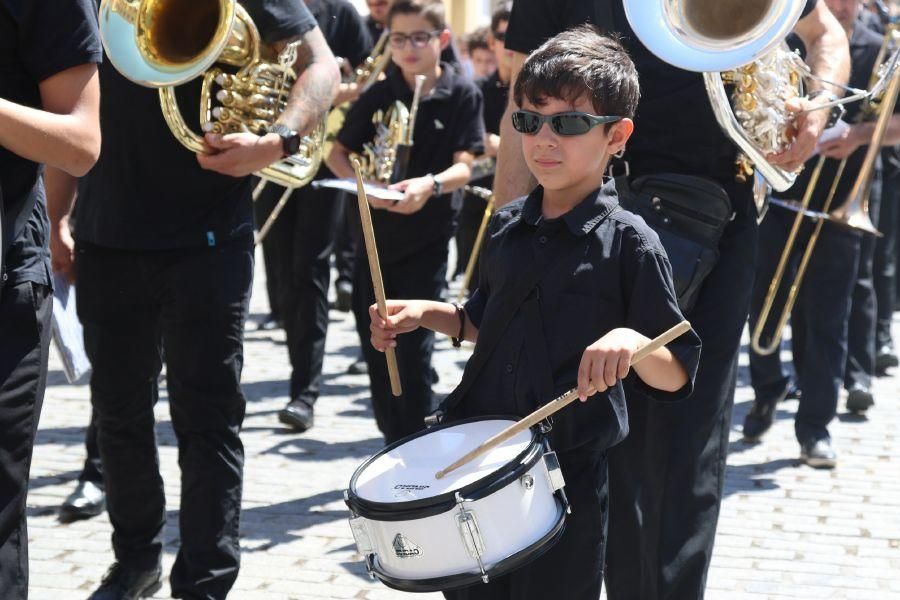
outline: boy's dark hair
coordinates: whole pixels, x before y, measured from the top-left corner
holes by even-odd
[[[391,5],[387,19],[388,27],[392,23],[392,19],[397,15],[416,15],[420,16],[430,23],[436,30],[442,31],[447,28],[446,22],[445,9],[442,0],[398,0]]]
[[[499,27],[500,23],[504,21],[509,22],[511,16],[512,2],[508,1],[500,4],[496,10],[492,13],[490,27],[491,32],[496,33]]]
[[[465,36],[465,42],[469,55],[470,55],[476,50],[480,49],[489,51],[490,49],[488,42],[488,27],[482,27],[471,32]]]
[[[595,113],[633,118],[640,97],[638,77],[634,64],[618,40],[601,34],[592,25],[582,25],[561,33],[545,42],[527,58],[516,80],[514,91],[514,102],[521,107],[524,99],[537,106],[544,104],[547,98],[557,98],[573,103],[584,94],[590,97]]]

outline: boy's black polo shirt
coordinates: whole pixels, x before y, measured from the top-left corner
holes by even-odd
[[[353,67],[357,66],[367,58],[374,44],[369,31],[362,17],[354,6],[347,0],[307,0],[306,5],[316,20],[331,50],[336,57],[344,57]]]
[[[102,55],[95,10],[91,0],[68,0],[64,2],[50,2],[31,0],[0,0],[0,97],[14,103],[40,109],[42,105],[39,83],[61,72],[78,65],[100,63]],[[16,155],[0,145],[0,187],[4,217],[2,239],[6,249],[4,271],[8,285],[29,281],[49,285],[50,273],[48,241],[49,223],[41,174],[41,165]]]
[[[476,83],[481,91],[484,99],[484,117],[485,129],[487,133],[496,134],[500,134],[500,124],[507,105],[509,89],[509,85],[502,82],[499,77],[499,73],[497,71],[486,77],[479,79]]]
[[[442,62],[442,73],[431,93],[420,100],[414,133],[414,143],[409,163],[407,178],[440,173],[452,165],[454,152],[467,151],[477,155],[483,152],[482,95],[472,81],[461,75],[449,64]],[[373,210],[372,215],[381,261],[387,263],[399,261],[429,246],[446,243],[453,234],[455,214],[449,193],[430,198],[421,210],[408,216],[383,210]],[[412,101],[413,92],[406,83],[399,69],[393,69],[384,80],[373,85],[353,105],[337,138],[340,143],[353,152],[361,152],[364,144],[373,142],[376,131],[371,117],[378,110],[386,111],[397,99],[409,107]]]
[[[625,16],[622,0],[521,0],[514,3],[505,40],[506,49],[528,54],[549,38],[576,25],[593,22],[603,30],[620,34],[622,42],[635,64],[639,75],[641,96],[634,121],[636,130],[629,140],[626,156],[633,174],[638,175],[663,172],[675,172],[709,177],[728,185],[734,182],[737,148],[720,128],[713,113],[701,74],[680,69],[664,62],[649,51],[635,35]],[[810,13],[818,0],[807,0],[803,15]],[[749,199],[750,183],[746,187]]]
[[[466,416],[489,414],[525,415],[560,394],[577,385],[577,371],[585,348],[614,328],[627,327],[653,338],[683,320],[675,297],[669,262],[655,232],[638,216],[619,208],[613,183],[607,183],[559,219],[544,220],[541,210],[543,190],[539,185],[530,195],[498,209],[490,225],[490,236],[483,251],[479,287],[466,305],[467,317],[478,327],[512,310],[513,316],[480,372],[474,375],[469,367],[488,341],[480,337],[462,379],[476,377],[456,409]],[[553,416],[552,440],[555,450],[567,450],[592,441],[608,448],[623,438],[629,429],[622,383],[584,403],[576,402]],[[632,373],[635,388],[658,400],[684,399],[691,393],[700,353],[700,341],[692,330],[668,346],[687,371],[690,382],[673,394],[650,388]],[[543,270],[536,295],[515,306],[510,296],[517,283],[548,248],[553,248],[554,262]],[[535,349],[544,347],[543,361],[537,365]]]
[[[858,89],[865,89],[869,87],[870,76],[882,42],[882,37],[865,27],[861,21],[856,21],[849,41],[851,64],[851,73],[848,85]],[[850,191],[862,167],[869,146],[859,146],[849,157],[829,210],[836,208],[846,201]],[[810,203],[812,210],[819,210],[823,207],[832,185],[840,163],[840,159],[826,159]],[[814,155],[806,164],[792,187],[783,192],[775,193],[776,197],[794,200],[802,200],[819,157]],[[863,105],[860,101],[845,105],[847,113],[843,118],[847,123],[856,123]],[[894,108],[895,113],[900,112],[900,102]],[[875,168],[880,168],[881,164],[880,158]]]
[[[110,248],[137,250],[170,249],[214,245],[235,237],[253,234],[253,220],[250,177],[234,178],[200,168],[195,155],[180,144],[172,134],[162,115],[157,90],[140,86],[126,79],[107,61],[100,69],[102,149],[97,165],[80,182],[76,212],[78,225],[75,232],[77,240]],[[295,0],[247,0],[241,3],[254,21],[265,44],[295,38],[314,28],[316,22],[304,4]],[[202,77],[176,88],[176,97],[186,124],[199,134],[199,95]]]

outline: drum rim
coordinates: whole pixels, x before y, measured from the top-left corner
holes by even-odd
[[[379,578],[386,586],[402,591],[421,593],[439,591],[447,591],[482,583],[482,574],[471,572],[426,579],[409,579],[390,576],[380,571],[375,554],[367,554],[366,561],[369,571]],[[554,495],[560,514],[554,526],[541,538],[525,548],[495,563],[485,571],[489,578],[499,577],[524,566],[536,559],[556,545],[564,533],[567,513],[557,491]]]
[[[532,468],[544,454],[545,446],[543,442],[545,437],[536,426],[531,428],[531,440],[524,450],[506,464],[492,472],[458,489],[422,499],[393,502],[383,502],[366,499],[356,494],[356,485],[360,474],[379,457],[408,442],[433,432],[452,427],[480,421],[495,420],[518,421],[519,417],[508,415],[488,415],[473,417],[437,425],[410,435],[387,446],[359,465],[352,475],[346,494],[345,502],[354,514],[378,521],[402,521],[424,518],[442,513],[453,508],[456,504],[456,493],[460,493],[466,500],[474,501],[491,494],[497,489],[506,485]]]

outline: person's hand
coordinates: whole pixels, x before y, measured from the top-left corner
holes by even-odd
[[[484,151],[484,156],[495,157],[498,155],[500,144],[500,136],[492,133],[486,133],[484,137],[485,153]]]
[[[233,177],[244,177],[264,168],[281,159],[283,152],[281,138],[277,134],[271,133],[261,136],[245,132],[222,135],[209,133],[205,135],[204,141],[209,153],[197,153],[197,160],[202,168]]]
[[[786,102],[786,109],[796,116],[790,130],[794,137],[793,141],[786,149],[779,153],[767,155],[766,159],[772,164],[791,172],[797,171],[814,153],[819,138],[826,127],[830,114],[830,110],[817,108],[829,100],[824,96],[822,100],[808,100],[804,98],[792,98]]]
[[[410,332],[418,328],[421,322],[424,306],[421,301],[411,300],[387,300],[387,311],[388,315],[386,319],[379,314],[377,303],[369,307],[371,342],[376,351],[384,352],[387,347],[397,347],[396,339],[397,335]]]
[[[58,223],[51,227],[50,234],[51,265],[54,273],[61,275],[70,283],[74,283],[75,279],[74,258],[74,241],[71,235],[68,215]]]
[[[581,401],[585,401],[589,395],[589,388],[593,387],[598,392],[602,392],[616,384],[617,380],[624,378],[628,374],[634,353],[646,342],[646,338],[632,329],[624,328],[618,328],[612,330],[588,347],[583,354],[578,371],[577,384],[578,394]]]
[[[389,186],[389,189],[396,190],[404,192],[404,200],[392,203],[388,210],[402,214],[412,214],[422,209],[432,194],[434,181],[432,177],[424,176],[405,180]]]
[[[867,142],[860,134],[860,128],[856,126],[852,126],[847,128],[838,136],[820,145],[819,151],[823,155],[829,158],[838,159],[846,158],[862,145]]]

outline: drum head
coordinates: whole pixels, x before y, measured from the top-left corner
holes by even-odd
[[[487,477],[509,465],[530,447],[535,435],[529,430],[523,431],[469,463],[440,479],[435,479],[435,473],[461,457],[489,438],[516,422],[508,419],[488,419],[468,422],[428,431],[386,449],[361,466],[351,482],[351,490],[362,500],[381,503],[399,503],[422,500],[453,492]]]

